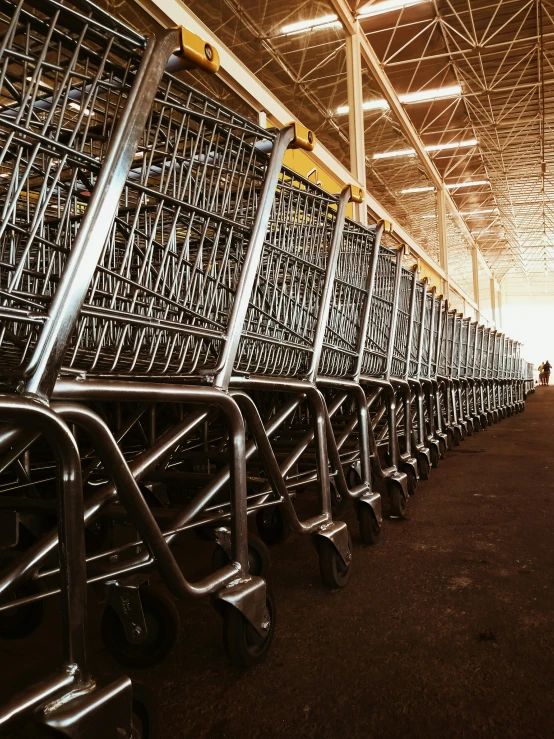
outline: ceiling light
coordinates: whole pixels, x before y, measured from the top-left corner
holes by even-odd
[[[433,186],[423,186],[421,187],[414,187],[401,190],[402,195],[403,194],[418,193],[432,191],[435,189]]]
[[[488,214],[492,213],[496,213],[498,212],[498,208],[492,208],[490,209],[486,209],[476,210],[465,212],[460,212],[460,215],[465,217],[475,215]]]
[[[425,151],[430,152],[439,151],[445,149],[452,149],[475,146],[478,143],[476,139],[470,139],[465,141],[445,143],[443,144],[429,145],[424,147]],[[393,150],[388,152],[378,153],[373,155],[373,159],[381,159],[404,156],[413,155],[416,153],[414,149],[403,149],[401,150]]]
[[[402,9],[425,2],[430,0],[382,0],[381,2],[377,2],[371,5],[367,5],[361,9],[357,17],[360,18],[365,18],[378,15],[380,14]]]
[[[72,108],[72,109],[77,111],[81,111],[81,107],[78,103],[72,102],[70,102],[68,107]],[[89,116],[92,114],[90,109],[86,108],[84,110],[85,115]]]
[[[480,180],[476,181],[469,181],[458,183],[448,183],[444,185],[448,189],[454,189],[475,186],[481,186],[490,184],[488,180]]]
[[[462,90],[460,85],[454,85],[438,88],[434,88],[411,93],[407,93],[399,96],[400,101],[406,104],[421,102],[431,101],[445,98],[456,97],[461,94]]]
[[[281,33],[285,35],[290,35],[298,33],[341,25],[337,15],[333,14],[329,14],[318,18],[310,19],[305,20],[286,25],[281,28]]]
[[[377,153],[373,155],[373,159],[381,159],[397,157],[415,155],[415,149],[404,149],[400,150],[394,150],[387,152]]]
[[[465,148],[474,146],[478,144],[477,139],[473,138],[464,141],[444,143],[432,145],[425,146],[425,150],[429,152],[444,150],[449,150],[459,148]]]
[[[434,88],[413,93],[402,94],[398,96],[400,101],[405,104],[409,104],[423,102],[430,102],[436,100],[457,97],[461,94],[462,90],[460,85],[448,86],[438,88]],[[383,99],[374,99],[376,100],[366,101],[362,104],[363,111],[372,110],[385,110],[389,108],[387,101]],[[335,110],[338,115],[349,113],[349,105],[344,105],[339,107]]]

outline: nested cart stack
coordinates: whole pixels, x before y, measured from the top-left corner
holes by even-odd
[[[515,342],[448,309],[448,302],[402,263],[403,249],[380,244],[389,223],[366,227],[347,217],[348,203],[364,201],[354,186],[330,194],[282,164],[287,148],[313,149],[315,135],[297,124],[265,130],[181,81],[172,73],[188,67],[206,73],[218,71],[218,51],[184,29],[161,30],[147,40],[86,0],[6,2],[0,7],[2,88],[0,109],[0,639],[23,639],[40,626],[44,602],[61,596],[63,655],[60,670],[7,703],[0,711],[0,727],[29,720],[54,732],[148,736],[145,710],[127,677],[98,688],[88,671],[86,650],[87,584],[100,588],[106,603],[100,627],[105,644],[122,665],[137,668],[157,664],[171,651],[180,629],[174,599],[210,598],[223,621],[223,642],[232,661],[245,667],[261,661],[271,646],[277,610],[270,588],[268,545],[284,541],[291,531],[312,536],[324,583],[332,589],[347,585],[355,549],[346,525],[335,517],[344,499],[354,502],[363,544],[377,543],[384,513],[401,518],[416,487],[466,434],[522,408],[532,375]],[[201,538],[213,541],[212,572],[194,583],[183,571],[174,553],[184,539],[198,552]]]

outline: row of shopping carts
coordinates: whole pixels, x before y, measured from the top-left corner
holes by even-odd
[[[447,300],[403,262],[404,250],[380,243],[388,223],[367,227],[348,217],[349,204],[362,202],[363,194],[353,186],[331,195],[282,163],[289,148],[313,149],[315,135],[297,124],[265,130],[176,78],[178,69],[218,70],[218,51],[183,29],[162,30],[147,40],[86,0],[2,0],[0,141],[0,639],[26,638],[39,626],[47,599],[61,597],[63,660],[62,669],[11,700],[0,712],[0,730],[26,720],[64,736],[148,736],[148,719],[127,677],[98,688],[88,669],[86,644],[87,584],[93,584],[107,603],[100,628],[106,646],[121,664],[135,668],[156,664],[171,650],[179,632],[174,599],[210,598],[222,618],[224,644],[234,663],[253,665],[267,654],[275,629],[275,602],[268,586],[268,545],[284,541],[291,531],[312,537],[323,582],[332,589],[347,585],[354,544],[335,512],[348,500],[356,507],[361,543],[377,542],[384,514],[402,518],[409,497],[455,443],[523,407],[528,378],[519,343],[448,308]],[[215,542],[210,574],[192,583],[175,557],[182,541],[199,543],[192,535]]]

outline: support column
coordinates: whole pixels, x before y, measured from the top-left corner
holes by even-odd
[[[496,293],[496,287],[494,277],[490,277],[490,296],[491,304],[492,320],[496,327],[498,324],[497,316]]]
[[[350,167],[353,177],[366,189],[365,139],[364,120],[362,104],[363,100],[363,92],[360,37],[359,32],[353,35],[346,34],[346,57],[347,87],[349,111],[349,134],[350,156]],[[362,224],[367,224],[367,205],[363,203],[355,206],[355,214]]]
[[[480,304],[480,297],[479,274],[479,264],[477,250],[474,246],[472,252],[472,262],[473,282],[474,300],[477,305],[476,312],[476,320],[480,321],[481,317]]]
[[[446,279],[442,279],[442,291],[444,296],[449,299],[449,286],[448,251],[447,228],[446,201],[444,186],[437,190],[437,216],[438,230],[439,252],[439,263],[446,274]]]

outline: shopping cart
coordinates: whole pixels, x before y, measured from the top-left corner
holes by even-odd
[[[374,228],[366,228],[346,218],[342,234],[342,240],[332,286],[331,299],[315,381],[325,400],[326,436],[330,466],[331,489],[333,501],[337,506],[344,500],[353,500],[356,504],[361,540],[367,544],[374,544],[378,536],[382,519],[379,495],[372,490],[371,475],[371,430],[368,423],[365,393],[357,381],[360,369],[361,355],[370,308],[371,294],[382,228],[382,224]],[[265,507],[257,513],[258,528],[264,537],[272,542],[279,540],[278,532],[287,529],[287,523],[280,518],[279,509]],[[314,431],[309,427],[280,466],[284,470],[304,456],[314,437]],[[317,471],[306,471],[295,483],[317,481]]]
[[[430,374],[430,341],[436,330],[435,289],[429,290],[428,280],[426,278],[416,283],[416,294],[413,318],[413,339],[411,345],[409,371],[409,380],[412,391],[412,401],[414,408],[414,429],[415,433],[414,448],[419,445],[419,449],[428,449],[430,463],[433,468],[438,467],[440,458],[445,455],[441,451],[441,441],[436,432],[435,413],[435,398],[432,389],[428,382]],[[421,479],[426,479],[425,469],[428,459],[426,453],[418,456],[418,466]]]
[[[60,415],[47,404],[98,258],[109,231],[150,106],[165,67],[183,68],[195,63],[211,71],[217,69],[217,51],[184,29],[159,30],[148,41],[85,0],[61,4],[50,0],[39,3],[23,0],[17,3],[5,2],[1,7],[3,96],[0,107],[0,175],[3,206],[0,227],[0,382],[5,392],[0,402],[2,471],[18,465],[20,486],[3,485],[2,514],[8,525],[3,529],[2,550],[8,550],[0,580],[3,604],[0,610],[0,630],[6,638],[20,636],[38,623],[43,594],[37,591],[37,571],[41,561],[56,548],[58,536],[54,533],[46,549],[36,543],[18,557],[19,503],[28,503],[29,490],[36,489],[29,477],[31,447],[37,441],[50,450],[54,473],[46,506],[57,517],[60,542],[58,571],[61,590],[64,664],[60,672],[13,700],[0,713],[0,726],[32,715],[38,722],[69,732],[119,727],[120,734],[131,737],[131,683],[125,677],[98,691],[86,667],[86,587],[81,464],[76,442]]]
[[[427,480],[430,475],[431,462],[429,449],[425,444],[425,436],[422,430],[424,416],[420,411],[416,398],[421,399],[420,387],[416,380],[410,381],[410,375],[417,370],[417,335],[421,327],[422,294],[418,293],[417,264],[410,269],[402,266],[401,273],[396,325],[391,368],[391,380],[397,394],[398,410],[398,434],[404,459],[417,461],[417,465],[409,462],[412,466],[408,478],[414,477],[413,488],[414,493],[417,479]]]
[[[402,270],[403,246],[395,251],[382,246],[378,254],[369,316],[361,367],[360,382],[365,388],[375,444],[372,458],[374,476],[387,481],[392,515],[400,517],[404,515],[409,490],[414,490],[417,482],[417,469],[415,460],[407,454],[401,452],[398,436],[399,415],[395,389],[391,381],[391,368],[393,359]],[[385,451],[381,458],[378,446]]]
[[[426,280],[423,280],[423,290],[425,295],[418,354],[418,376],[423,394],[424,411],[426,419],[427,441],[431,454],[431,460],[434,467],[438,465],[438,459],[444,459],[448,448],[448,437],[443,428],[443,417],[441,399],[437,377],[438,357],[440,350],[443,324],[442,317],[445,302],[442,296],[436,294],[436,287],[429,289]]]

